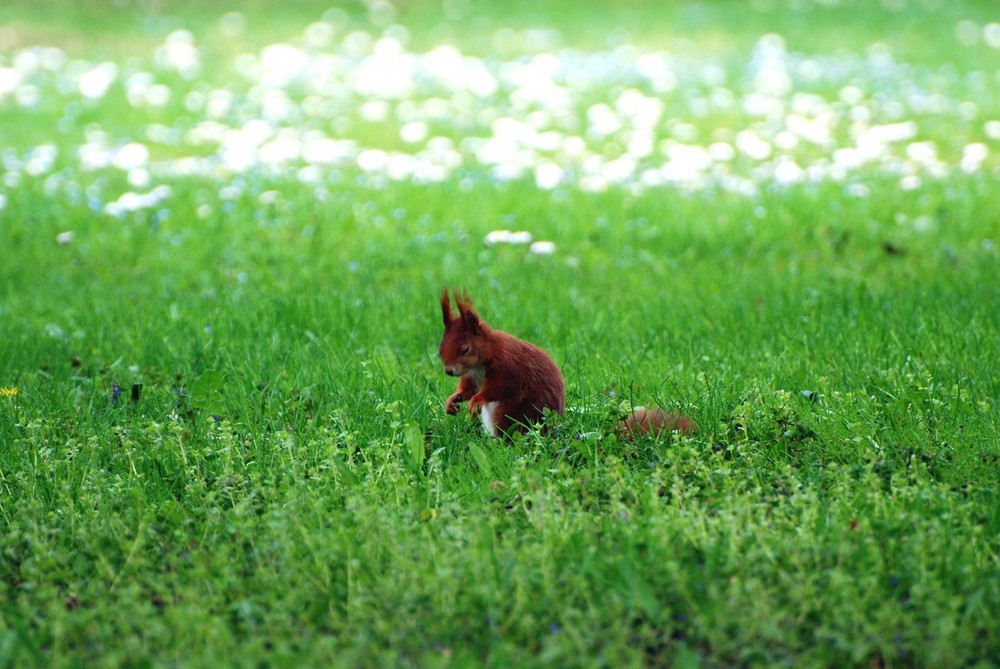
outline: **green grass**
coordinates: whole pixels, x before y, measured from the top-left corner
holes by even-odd
[[[1000,315],[1000,193],[995,186],[997,142],[982,172],[925,178],[919,190],[900,190],[899,175],[875,168],[839,181],[762,187],[754,198],[715,189],[539,189],[533,179],[498,181],[473,164],[438,185],[368,179],[345,167],[318,192],[285,173],[153,178],[173,187],[166,202],[115,218],[98,207],[130,189],[121,170],[81,170],[75,154],[89,123],[99,123],[115,144],[141,140],[150,122],[190,129],[194,113],[130,109],[117,89],[54,137],[51,123],[67,114],[62,97],[27,112],[0,100],[0,135],[11,159],[48,140],[60,148],[55,168],[0,185],[0,649],[0,666],[795,666],[992,667],[1000,656]],[[545,436],[532,433],[506,444],[484,436],[471,416],[446,417],[442,404],[454,387],[436,357],[441,328],[437,295],[443,286],[466,287],[487,322],[550,350],[566,375],[569,409]],[[612,433],[616,419],[634,405],[658,405],[688,413],[702,428],[695,436],[620,442]],[[672,8],[721,34],[724,9],[754,18],[716,48],[730,68],[780,16],[719,2]],[[939,114],[941,155],[982,139],[982,121],[1000,117],[996,97],[984,96],[975,126]],[[91,19],[113,40],[136,40],[145,59],[162,37],[107,26],[98,3],[93,16],[67,16],[53,33],[68,35]],[[914,6],[899,15],[916,27],[983,17],[980,5]],[[523,246],[483,245],[487,232],[523,228],[558,245],[554,256],[533,255]],[[608,15],[599,8],[563,30],[565,42],[598,49]],[[162,14],[181,27],[215,26],[216,13],[191,4]],[[509,25],[553,25],[554,7],[523,5]],[[289,2],[288,24],[302,26],[327,8]],[[949,62],[960,74],[985,66],[983,46]],[[28,35],[45,26],[27,3],[13,4]],[[833,20],[817,23],[816,53],[840,33]],[[790,49],[813,51],[791,24],[782,26]],[[890,15],[871,9],[850,19],[878,27]],[[198,152],[149,142],[154,157]],[[223,80],[227,63],[207,66],[206,78]],[[493,7],[468,22],[506,20]],[[850,196],[847,184],[865,184],[867,197]],[[804,5],[804,14],[848,10]]]

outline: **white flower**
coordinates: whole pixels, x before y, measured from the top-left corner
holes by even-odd
[[[79,79],[78,84],[80,93],[87,99],[99,99],[103,97],[119,75],[119,66],[111,62],[105,62],[95,66],[82,74]]]
[[[401,140],[408,144],[415,144],[421,142],[426,139],[428,132],[427,124],[421,121],[412,121],[403,125],[399,132]]]
[[[530,232],[524,231],[513,232],[505,229],[501,230],[496,230],[492,231],[485,236],[484,243],[488,246],[492,246],[498,244],[529,244],[532,240],[532,236]]]
[[[555,253],[556,248],[554,243],[550,241],[536,241],[530,245],[529,250],[532,254],[539,255],[551,255]]]
[[[543,163],[535,167],[535,181],[537,186],[545,190],[550,190],[555,188],[561,184],[563,179],[563,170],[560,166],[553,163]]]
[[[127,171],[146,166],[149,159],[149,150],[145,145],[137,143],[130,143],[124,145],[114,152],[113,160],[113,165],[120,170]]]
[[[990,47],[996,49],[1000,49],[1000,23],[992,22],[983,27],[983,38],[985,43]]]

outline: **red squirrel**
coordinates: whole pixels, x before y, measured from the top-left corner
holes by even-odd
[[[448,291],[444,290],[440,296],[445,331],[438,351],[446,373],[460,378],[457,389],[445,402],[445,411],[451,415],[457,414],[459,404],[468,400],[470,414],[479,414],[485,431],[494,436],[501,436],[512,430],[523,431],[531,424],[541,421],[545,408],[562,414],[565,406],[565,384],[559,368],[550,356],[537,346],[495,329],[479,318],[466,294],[454,293],[458,314],[452,312]]]
[[[524,432],[529,424],[540,422],[545,408],[562,414],[565,406],[565,384],[559,368],[546,352],[532,344],[490,327],[477,315],[467,294],[454,293],[458,314],[453,313],[449,296],[446,289],[440,297],[445,331],[438,351],[447,375],[460,377],[457,389],[445,402],[445,411],[451,415],[457,414],[459,404],[468,400],[471,415],[479,414],[486,432],[493,436],[502,436],[512,429]],[[630,439],[672,431],[687,435],[695,433],[698,427],[688,416],[655,408],[636,408],[616,428],[620,436]]]

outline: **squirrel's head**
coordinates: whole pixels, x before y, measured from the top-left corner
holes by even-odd
[[[439,353],[446,373],[452,376],[463,376],[472,370],[483,366],[482,336],[485,326],[474,310],[468,295],[455,292],[454,297],[458,311],[457,315],[452,311],[448,291],[444,290],[441,296],[442,313],[445,330],[439,349]]]

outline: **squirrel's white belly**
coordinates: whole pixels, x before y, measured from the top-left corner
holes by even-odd
[[[490,436],[496,436],[495,423],[493,416],[495,410],[499,402],[496,401],[492,402],[488,402],[483,405],[481,411],[481,418],[484,429]]]

